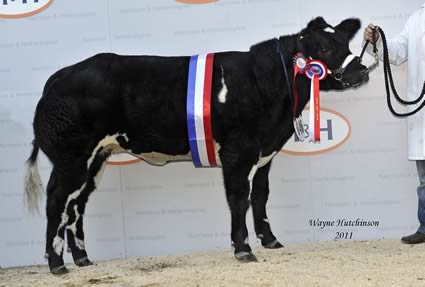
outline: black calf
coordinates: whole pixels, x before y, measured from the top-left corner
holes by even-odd
[[[90,265],[84,245],[83,217],[87,200],[98,184],[106,160],[111,153],[128,152],[154,164],[162,164],[172,160],[191,160],[186,119],[186,97],[188,82],[189,57],[123,56],[112,54],[100,54],[54,73],[47,82],[36,110],[34,121],[34,149],[29,161],[26,190],[30,206],[36,206],[40,183],[36,167],[36,160],[39,147],[54,164],[47,188],[47,229],[46,252],[51,272],[58,274],[66,272],[62,256],[65,244],[65,231],[75,263],[80,266]],[[290,93],[294,71],[293,56],[300,51],[306,58],[320,59],[332,70],[338,70],[341,75],[329,77],[321,83],[321,90],[340,89],[358,85],[368,80],[366,69],[359,61],[350,61],[348,43],[360,27],[359,19],[349,19],[332,28],[321,17],[312,21],[299,33],[256,44],[247,52],[225,52],[215,54],[213,67],[211,109],[212,134],[218,145],[227,199],[231,214],[231,239],[235,249],[235,256],[241,261],[256,261],[249,245],[245,217],[251,201],[253,210],[256,233],[265,248],[283,247],[272,233],[266,212],[269,191],[268,176],[272,159],[294,132],[293,117],[299,115],[309,99],[310,80],[303,76],[297,77],[299,99],[297,108],[294,112]],[[284,64],[289,75],[289,83],[285,79]]]

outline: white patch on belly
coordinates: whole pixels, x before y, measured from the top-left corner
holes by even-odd
[[[127,153],[131,155],[142,159],[151,165],[162,166],[169,162],[182,161],[192,161],[191,152],[183,155],[170,155],[162,153],[156,152],[137,154],[130,150],[126,150],[121,147],[116,139],[120,136],[123,136],[128,143],[129,139],[125,133],[121,134],[117,133],[113,135],[108,135],[97,144],[87,162],[88,169],[93,162],[93,161],[99,148],[109,148],[113,154],[122,153]],[[218,166],[221,166],[221,162],[219,156],[220,145],[215,141],[215,150],[217,162]],[[104,165],[101,170],[95,177],[95,182],[96,188],[98,183],[103,172]],[[221,92],[225,89],[225,93],[227,93],[227,89],[225,85]],[[223,83],[224,84],[224,79],[222,79]]]
[[[169,155],[161,153],[156,152],[137,154],[132,153],[128,151],[126,152],[128,152],[134,156],[138,157],[142,159],[148,163],[152,165],[162,166],[168,163],[168,162],[185,161],[192,161],[192,157],[190,152],[184,155]],[[216,141],[215,143],[215,149],[217,164],[219,166],[221,166],[221,162],[218,153],[221,147],[220,146]]]
[[[161,153],[156,152],[153,152],[149,153],[143,153],[139,155],[134,155],[141,158],[147,162],[148,163],[154,165],[162,166],[171,161],[191,161],[191,156],[190,151],[188,154],[184,155],[169,155]]]
[[[220,144],[214,141],[215,143],[215,151],[216,161],[218,166],[221,167],[221,162],[219,154],[219,152],[221,148]]]
[[[226,98],[228,90],[224,80],[224,71],[223,67],[221,67],[222,75],[221,81],[222,87],[219,93],[218,94],[218,98],[219,102],[224,104],[226,102]]]

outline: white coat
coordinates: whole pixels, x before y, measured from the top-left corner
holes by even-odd
[[[415,100],[421,93],[425,79],[425,3],[415,12],[410,16],[401,33],[390,40],[387,39],[390,64],[399,65],[407,61],[408,68],[407,83],[407,100]],[[417,112],[417,114],[408,118],[408,160],[425,160],[425,147],[424,143],[425,133],[425,110]],[[382,39],[380,37],[377,43],[378,53],[381,60],[383,59]],[[367,52],[372,55],[372,47],[368,44]],[[392,103],[397,107],[396,101],[392,97]],[[411,106],[408,111],[412,110],[417,106]],[[401,92],[400,90],[400,97],[405,98]]]

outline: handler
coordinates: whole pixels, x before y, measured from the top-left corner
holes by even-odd
[[[390,64],[399,65],[408,61],[407,93],[407,97],[410,101],[415,99],[420,95],[425,79],[425,3],[415,12],[410,16],[401,33],[388,41],[388,49]],[[416,244],[425,242],[425,146],[424,142],[425,126],[425,112],[420,112],[415,115],[408,118],[408,160],[412,160],[416,161],[417,170],[420,183],[417,189],[418,201],[418,217],[420,225],[416,233],[401,238],[402,242],[408,244]],[[375,25],[369,24],[364,31],[364,40],[372,43],[376,42],[380,59],[383,60],[383,54],[382,41],[379,36],[379,34],[375,29]],[[369,45],[367,52],[372,54],[372,47]]]

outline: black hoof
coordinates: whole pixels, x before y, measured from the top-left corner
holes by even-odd
[[[56,267],[51,269],[50,272],[53,274],[58,276],[63,275],[69,273],[69,271],[66,267],[62,265],[63,266]]]
[[[239,253],[235,253],[235,256],[238,261],[246,263],[251,262],[256,262],[258,261],[255,255],[251,252],[237,252]]]
[[[285,247],[277,240],[275,240],[267,244],[263,245],[264,248],[269,249],[277,249]]]
[[[85,257],[75,260],[75,264],[80,267],[90,266],[93,265],[93,261],[92,263],[87,257]]]

